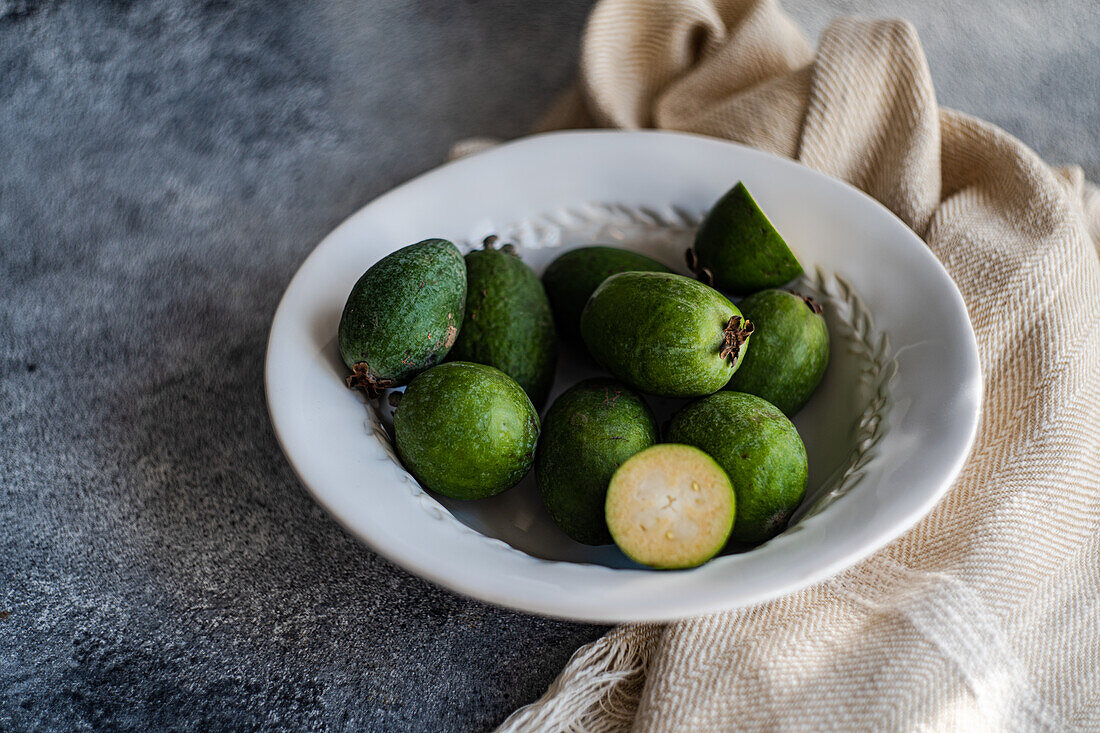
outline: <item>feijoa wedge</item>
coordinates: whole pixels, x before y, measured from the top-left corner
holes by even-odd
[[[667,440],[694,446],[704,451],[718,462],[730,477],[737,497],[737,513],[731,537],[738,542],[757,543],[772,537],[784,529],[790,517],[804,498],[807,484],[807,458],[804,445],[794,426],[776,406],[756,396],[736,392],[724,391],[691,403],[674,416],[667,431]]]
[[[519,482],[531,467],[539,432],[538,415],[526,394],[514,380],[493,367],[465,362],[447,362],[421,373],[409,384],[394,413],[394,440],[399,457],[423,487],[456,499],[478,499],[498,494]]]
[[[553,379],[556,362],[556,336],[550,303],[538,277],[514,252],[513,247],[494,248],[495,238],[488,238],[484,249],[473,251],[466,255],[467,293],[464,318],[458,338],[451,353],[451,359],[490,365],[499,369],[517,381],[538,409],[544,404]]]
[[[753,326],[725,296],[700,282],[676,274],[651,272],[624,272],[607,278],[592,295],[581,316],[581,334],[593,357],[619,379],[644,392],[668,397],[688,397],[713,393],[725,385],[738,367],[747,349]]]
[[[658,569],[690,568],[706,562],[726,545],[734,519],[736,500],[730,480],[723,469],[706,453],[687,445],[663,444],[651,447],[634,455],[617,470],[610,481],[605,505],[606,521],[614,541],[626,555],[637,562]]]
[[[688,266],[705,281],[722,290],[741,295],[780,286],[803,274],[803,268],[784,240],[757,204],[743,183],[739,182],[716,203],[705,218],[698,231],[692,248],[688,250]]]
[[[535,460],[535,476],[539,492],[553,520],[564,532],[577,541],[593,546],[612,542],[606,523],[604,509],[608,485],[612,476],[622,463],[636,453],[656,443],[658,436],[653,414],[642,398],[618,381],[597,378],[583,381],[566,391],[555,400],[544,417]]]
[[[747,297],[738,304],[745,317],[751,319],[755,327],[752,348],[726,388],[759,396],[775,405],[787,415],[792,416],[808,401],[823,378],[829,359],[829,336],[821,308],[813,299],[782,290],[765,290]]]
[[[466,269],[461,254],[451,242],[441,239],[430,239],[399,249],[378,261],[363,274],[353,288],[346,302],[339,325],[338,342],[342,359],[352,373],[347,379],[349,387],[364,389],[369,398],[377,398],[386,388],[404,385],[415,375],[442,360],[454,344],[463,318],[466,296]]]
[[[542,280],[551,304],[559,333],[570,338],[579,339],[580,316],[589,297],[607,277],[623,272],[638,271],[671,272],[665,265],[643,254],[626,249],[608,246],[594,245],[571,250],[556,258],[545,270]]]

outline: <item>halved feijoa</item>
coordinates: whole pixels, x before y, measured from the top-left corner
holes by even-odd
[[[538,490],[553,520],[564,532],[577,541],[593,546],[612,542],[604,517],[605,498],[611,477],[621,464],[636,453],[656,443],[658,436],[653,414],[642,398],[622,384],[610,379],[597,378],[582,381],[559,396],[546,413],[536,453],[535,474]]]
[[[808,471],[806,449],[794,426],[776,406],[756,396],[737,392],[723,391],[689,404],[674,416],[667,431],[668,440],[695,446],[713,457],[729,476],[737,496],[737,514],[731,538],[738,542],[757,543],[776,535],[785,528],[788,520],[805,496]]]
[[[675,397],[699,396],[712,393],[723,387],[738,367],[745,353],[753,327],[727,298],[717,291],[693,279],[670,273],[646,272],[624,272],[607,278],[592,295],[582,314],[581,331],[585,343],[594,359],[631,387],[656,395]]]
[[[338,344],[343,361],[352,373],[347,379],[348,386],[363,389],[370,398],[377,398],[387,388],[406,384],[412,377],[443,359],[454,344],[463,318],[466,295],[466,268],[460,252],[451,242],[441,239],[429,239],[400,249],[379,260],[360,277],[347,299],[338,328]]]
[[[785,284],[802,274],[803,268],[784,240],[757,204],[743,183],[739,182],[716,203],[705,218],[696,235],[693,246],[688,252],[688,266],[705,281],[722,290],[741,295]]]
[[[537,409],[541,409],[552,383],[556,362],[556,337],[552,312],[542,284],[537,276],[515,253],[513,247],[494,248],[495,238],[489,238],[484,248],[466,254],[467,290],[464,321],[449,358],[494,366],[515,379],[526,392]]]
[[[628,557],[642,564],[659,569],[689,568],[702,564],[719,552],[728,540],[735,516],[735,495],[729,478],[723,469],[703,451],[687,445],[661,444],[641,451],[626,461],[614,474],[609,484],[605,507],[607,525],[615,542]]]
[[[498,494],[519,482],[531,467],[539,432],[538,415],[523,389],[511,378],[493,367],[465,362],[447,362],[421,373],[409,384],[394,413],[394,441],[401,460],[423,487],[456,499],[478,499]]]
[[[559,256],[545,270],[542,279],[553,310],[559,333],[571,338],[579,338],[580,316],[589,297],[606,278],[622,272],[637,271],[671,272],[665,265],[641,253],[617,247],[595,245],[573,249]]]
[[[738,304],[742,313],[754,323],[753,347],[725,388],[758,396],[775,405],[787,415],[792,416],[808,401],[823,378],[829,359],[829,336],[821,308],[813,299],[782,290],[765,290],[747,297]]]

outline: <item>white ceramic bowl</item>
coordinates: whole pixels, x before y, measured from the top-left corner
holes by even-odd
[[[308,257],[288,287],[272,323],[266,366],[266,385],[271,418],[281,446],[306,487],[347,529],[391,560],[436,583],[482,600],[540,614],[597,622],[664,620],[733,608],[772,599],[837,573],[900,535],[934,506],[959,471],[976,434],[981,388],[976,342],[959,291],[921,240],[890,212],[860,191],[793,162],[723,141],[681,134],[652,132],[567,132],[527,138],[442,166],[376,199],[338,227]],[[531,478],[494,499],[460,503],[427,494],[398,463],[385,430],[392,412],[386,405],[372,406],[346,387],[334,337],[342,307],[353,283],[372,263],[401,246],[430,237],[449,238],[465,250],[492,232],[518,244],[521,256],[538,271],[568,247],[607,242],[643,251],[683,271],[682,255],[703,212],[738,180],[743,180],[802,261],[808,274],[795,288],[816,296],[824,305],[832,341],[831,361],[822,386],[794,420],[807,445],[810,467],[808,495],[788,531],[751,551],[719,557],[702,567],[684,571],[651,571],[632,564],[613,546],[594,548],[574,543],[554,526],[541,506]],[[552,397],[593,371],[565,348]],[[659,418],[675,407],[673,401],[653,400]]]

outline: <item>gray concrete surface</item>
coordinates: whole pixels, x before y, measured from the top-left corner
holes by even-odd
[[[575,649],[603,629],[524,616],[457,597],[398,570],[350,538],[304,493],[282,458],[267,422],[260,377],[267,327],[279,296],[298,264],[332,226],[384,190],[436,164],[454,141],[472,135],[516,136],[525,131],[574,72],[574,50],[589,2],[427,1],[351,2],[0,0],[0,730],[479,730],[539,695]],[[1095,2],[905,3],[899,0],[797,1],[787,5],[814,36],[834,12],[907,15],[920,27],[944,102],[998,122],[1056,162],[1080,162],[1100,178],[1100,12]]]

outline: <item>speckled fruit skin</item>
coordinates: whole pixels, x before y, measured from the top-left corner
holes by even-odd
[[[353,373],[348,381],[350,386],[363,388],[371,398],[379,396],[385,388],[406,384],[415,375],[442,360],[454,344],[464,313],[466,294],[466,269],[461,254],[453,244],[443,239],[429,239],[400,249],[379,260],[360,277],[347,299],[338,328],[338,342],[342,360]]]
[[[729,356],[723,356],[725,333],[732,319],[741,324],[741,312],[721,293],[693,279],[670,273],[626,272],[609,277],[594,292],[582,313],[581,331],[584,342],[595,360],[628,385],[641,391],[661,396],[686,397],[710,394],[722,388],[737,369],[749,345],[747,333]]]
[[[781,532],[805,495],[808,471],[805,447],[794,426],[779,409],[759,397],[737,392],[723,391],[689,404],[672,418],[665,440],[695,446],[713,457],[731,478],[737,499],[737,510],[731,540],[747,543],[759,543]]]
[[[727,389],[756,395],[775,405],[787,415],[792,416],[809,400],[824,376],[829,360],[829,336],[825,321],[814,302],[794,293],[778,290],[766,290],[748,297],[739,303],[742,313],[754,323],[753,343],[740,368],[727,385]]]
[[[720,289],[740,295],[751,293],[762,289],[777,287],[789,282],[803,273],[802,266],[743,184],[739,182],[713,206],[698,230],[693,246],[694,258],[689,254],[689,260],[696,271],[702,274],[703,267],[713,276],[713,284]]]
[[[465,362],[448,362],[423,372],[410,383],[394,414],[394,435],[397,452],[404,464],[423,487],[455,499],[478,499],[495,495],[517,484],[531,467],[539,434],[538,415],[526,394],[513,379],[493,367]]]
[[[618,381],[597,378],[578,383],[557,398],[546,413],[535,457],[535,477],[541,497],[555,523],[574,540],[591,545],[609,544],[612,540],[605,519],[604,505],[608,484],[616,469],[631,456],[657,442],[658,434],[653,413],[641,397]]]
[[[622,272],[635,271],[672,272],[665,265],[643,254],[629,250],[610,246],[588,246],[571,250],[556,258],[545,270],[542,279],[553,310],[559,333],[564,337],[580,340],[579,326],[581,314],[590,296],[606,278]]]
[[[480,363],[496,367],[517,381],[538,409],[544,404],[553,380],[557,357],[556,335],[550,304],[539,278],[519,257],[507,250],[484,249],[471,252],[465,257],[468,286],[464,318],[458,338],[451,353],[451,359]]]

